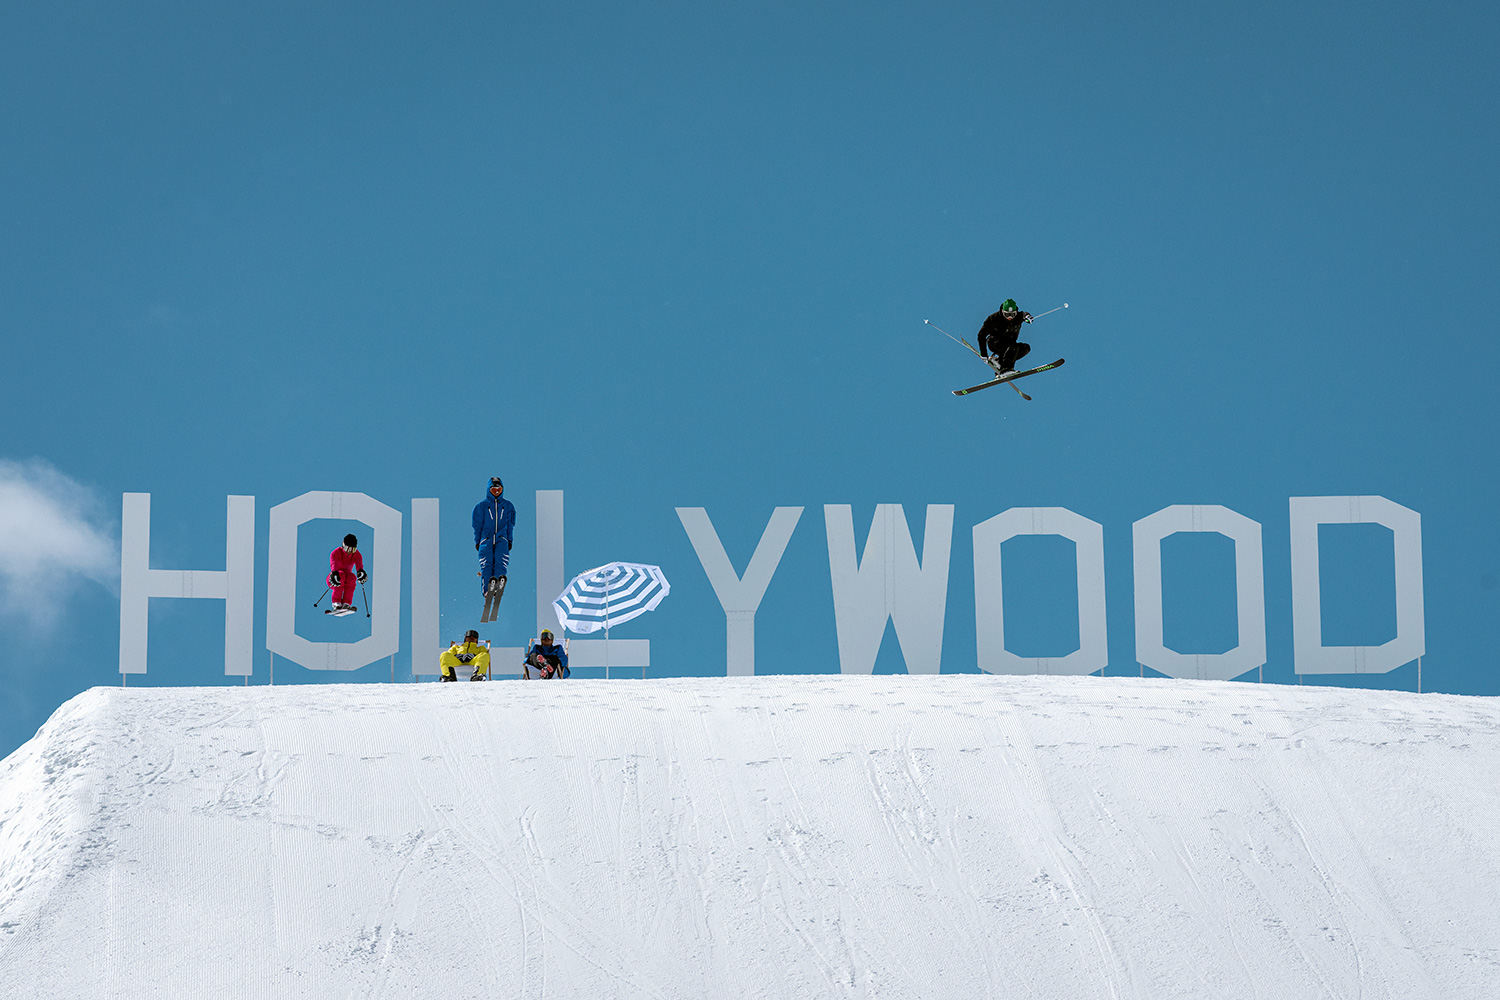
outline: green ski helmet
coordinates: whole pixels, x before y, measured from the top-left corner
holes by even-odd
[[[1014,313],[1019,312],[1019,308],[1014,299],[1007,299],[1001,304],[1000,311],[1003,313]]]

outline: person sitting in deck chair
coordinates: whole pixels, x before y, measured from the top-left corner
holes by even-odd
[[[531,669],[536,669],[541,679],[567,678],[570,674],[568,663],[568,656],[563,646],[555,642],[553,634],[550,630],[542,630],[538,641],[528,652],[526,659],[526,675],[529,679]]]
[[[477,630],[467,630],[463,643],[454,643],[440,658],[441,681],[458,681],[457,671],[460,666],[472,666],[473,672],[469,680],[474,681],[488,680],[490,657],[489,648],[480,643]]]

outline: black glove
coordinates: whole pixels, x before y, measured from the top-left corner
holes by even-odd
[[[339,570],[333,570],[330,574],[331,585],[336,587],[340,585],[341,581],[341,576]]]
[[[358,582],[363,583],[367,580],[367,574],[365,570],[359,569],[356,574],[356,578]]]
[[[460,653],[455,656],[461,663],[466,664],[470,663],[474,658],[474,654],[464,653]]]

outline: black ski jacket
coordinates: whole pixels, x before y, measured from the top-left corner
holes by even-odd
[[[998,354],[1002,350],[1018,341],[1022,324],[1031,320],[1032,316],[1027,312],[1019,311],[1014,318],[1007,320],[1002,312],[997,311],[986,319],[978,334],[978,346],[982,355]]]

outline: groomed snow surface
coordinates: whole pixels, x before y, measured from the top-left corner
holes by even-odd
[[[63,706],[34,739],[0,764],[0,995],[38,998],[764,998],[1401,998],[1500,997],[1500,705],[1489,699],[1211,682],[959,675],[936,677],[774,677],[644,681],[91,690]]]

